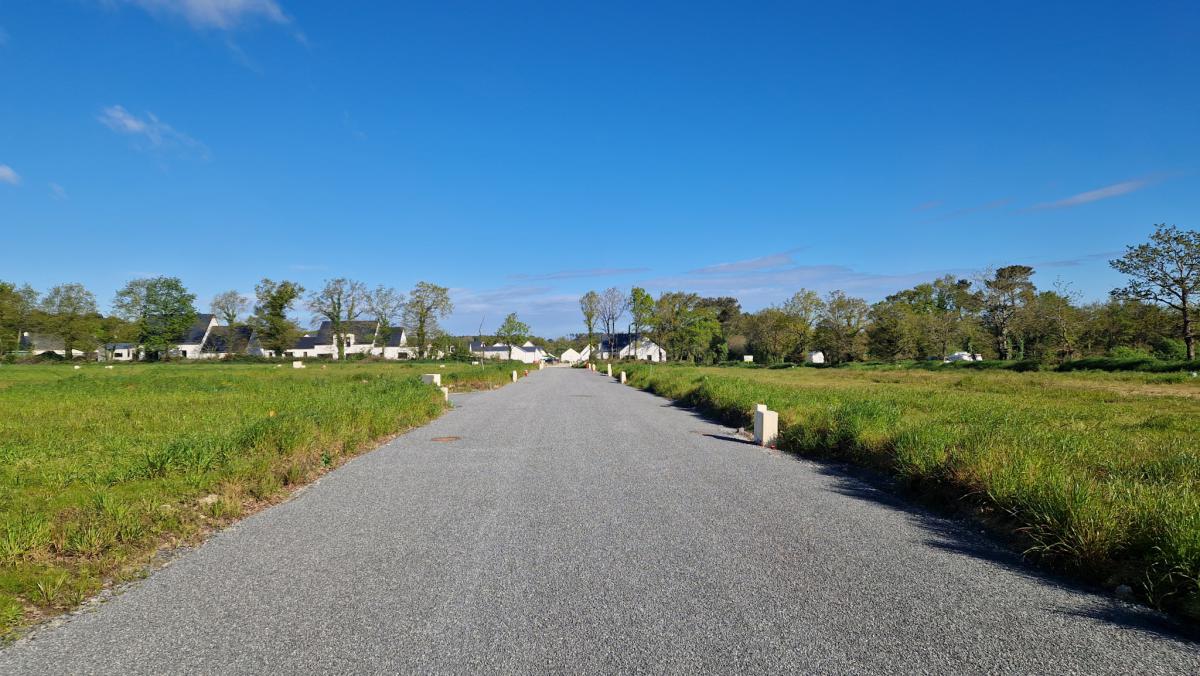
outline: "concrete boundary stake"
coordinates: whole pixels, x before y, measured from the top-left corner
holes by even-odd
[[[428,384],[432,384],[439,387],[441,386],[441,373],[436,373],[434,374],[423,374],[421,377],[423,383]]]
[[[754,435],[755,443],[762,446],[769,446],[775,443],[778,436],[778,413],[774,411],[770,411],[764,404],[756,405],[756,409],[754,415]]]

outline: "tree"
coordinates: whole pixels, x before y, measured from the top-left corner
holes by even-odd
[[[425,355],[429,340],[439,332],[438,320],[452,312],[453,308],[448,289],[434,284],[422,281],[417,284],[410,293],[404,312],[406,324],[413,328],[420,354]]]
[[[158,277],[132,280],[116,294],[113,304],[117,314],[138,327],[138,339],[146,353],[161,359],[169,358],[171,350],[187,332],[194,322],[197,314],[194,305],[195,295],[188,292],[178,277]]]
[[[38,305],[39,298],[37,292],[27,284],[19,287],[12,283],[0,281],[0,354],[19,349],[21,335],[30,328],[32,314]]]
[[[1131,298],[1166,306],[1177,312],[1181,320],[1180,335],[1185,344],[1187,360],[1196,359],[1193,311],[1197,297],[1200,293],[1200,232],[1194,230],[1182,231],[1176,227],[1158,223],[1150,237],[1150,241],[1136,246],[1128,246],[1125,255],[1109,262],[1112,267],[1131,278],[1125,287],[1112,290],[1113,297]]]
[[[239,318],[249,307],[249,299],[234,289],[217,294],[211,301],[211,310],[228,328],[226,351],[230,354],[237,354],[243,346],[236,345],[238,333],[236,329],[239,324]]]
[[[616,350],[614,338],[619,320],[629,307],[629,299],[619,288],[611,287],[600,294],[597,309],[597,316],[608,339],[610,357],[616,358]]]
[[[797,330],[795,317],[779,307],[769,307],[747,316],[746,325],[751,350],[760,361],[767,363],[779,362],[793,352],[801,338]]]
[[[594,344],[594,331],[600,304],[600,296],[594,291],[589,291],[580,298],[580,306],[587,331],[587,338],[589,347]]]
[[[298,298],[304,293],[304,287],[287,280],[276,282],[265,277],[255,288],[257,302],[249,321],[264,349],[271,351],[277,356],[282,356],[294,344],[298,329],[288,316]]]
[[[634,334],[631,340],[639,341],[644,330],[649,327],[653,319],[655,305],[653,297],[641,287],[633,287],[629,299],[629,311],[631,316]]]
[[[358,318],[366,301],[366,288],[362,283],[344,278],[328,279],[321,290],[312,292],[307,299],[307,306],[310,311],[330,322],[331,329],[339,360],[345,359],[345,324]]]
[[[866,302],[860,298],[850,297],[840,290],[829,293],[824,301],[824,309],[818,328],[819,340],[828,358],[835,363],[850,361],[860,356],[863,350],[863,334],[870,310]]]
[[[664,292],[656,302],[653,327],[654,340],[665,349],[671,358],[696,362],[708,361],[714,336],[720,336],[721,327],[712,310],[701,306],[699,295],[683,292]]]
[[[1034,268],[1023,265],[1012,265],[997,269],[992,276],[984,280],[984,321],[993,334],[1000,359],[1011,359],[1014,351],[1013,338],[1013,329],[1019,313],[1034,297],[1036,290],[1031,280]],[[1023,356],[1023,345],[1018,345],[1017,353]]]
[[[365,297],[367,310],[377,322],[376,333],[372,343],[373,347],[377,341],[385,347],[390,334],[392,322],[403,312],[405,301],[404,294],[391,287],[379,285]]]
[[[792,319],[790,326],[796,333],[793,350],[788,354],[794,354],[798,357],[794,361],[803,361],[804,355],[810,345],[815,327],[824,309],[824,303],[815,291],[800,289],[782,305],[782,311]]]
[[[72,350],[78,345],[89,350],[95,346],[95,336],[99,326],[100,315],[97,310],[95,296],[80,284],[72,283],[55,286],[46,295],[42,301],[41,306],[46,315],[46,329],[63,340],[65,358],[72,359]]]
[[[518,343],[524,343],[528,338],[530,331],[529,326],[519,320],[516,313],[509,313],[497,331],[497,337],[504,341],[509,347],[509,359],[512,360],[514,346]]]

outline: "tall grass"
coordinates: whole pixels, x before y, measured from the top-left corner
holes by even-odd
[[[632,384],[700,407],[733,424],[748,424],[754,403],[766,403],[781,414],[780,449],[801,454],[847,460],[889,471],[910,491],[959,503],[971,502],[986,522],[1018,541],[1032,558],[1107,586],[1129,584],[1155,605],[1200,618],[1200,385],[1194,379],[1160,375],[1027,373],[999,371],[861,371],[837,369],[763,370],[626,365]]]
[[[507,381],[508,365],[451,365],[366,363],[313,365],[303,371],[269,365],[183,364],[96,366],[0,366],[0,634],[27,621],[72,607],[99,589],[105,581],[138,571],[160,544],[183,541],[276,497],[385,437],[435,418],[445,407],[440,392],[419,382],[420,372],[439,372],[452,390],[497,386]]]

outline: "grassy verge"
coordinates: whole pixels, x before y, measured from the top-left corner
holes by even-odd
[[[1154,374],[1080,374],[973,371],[942,372],[827,369],[759,370],[626,364],[631,384],[699,407],[733,424],[748,425],[754,403],[767,403],[781,417],[780,449],[805,455],[841,459],[881,469],[897,477],[904,488],[940,501],[971,505],[984,521],[1021,545],[1030,557],[1110,588],[1127,583],[1152,605],[1200,619],[1200,382]]]
[[[508,381],[509,366],[364,363],[316,365],[300,371],[268,365],[179,364],[98,366],[0,366],[0,634],[78,605],[108,582],[140,573],[158,548],[189,541],[275,499],[388,436],[431,420],[444,409],[441,392],[418,381],[421,372],[440,372],[451,390],[496,387]]]

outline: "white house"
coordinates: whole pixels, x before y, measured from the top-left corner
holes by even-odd
[[[211,331],[218,326],[217,318],[212,314],[197,314],[192,325],[180,339],[179,343],[171,350],[171,357],[192,358],[214,358],[214,355],[204,353],[203,346],[208,340]]]
[[[519,346],[510,346],[504,343],[498,342],[491,345],[485,345],[478,341],[473,341],[470,346],[471,353],[483,359],[512,360],[531,364],[540,362],[545,360],[547,356],[546,352],[529,341]]]
[[[392,327],[385,332],[380,330],[379,322],[373,321],[356,321],[342,322],[341,326],[344,351],[347,356],[356,354],[381,356],[387,359],[410,359],[418,357],[417,347],[408,345],[406,331],[401,327]],[[337,359],[338,352],[331,321],[324,321],[316,332],[306,334],[297,340],[291,349],[286,351],[288,356],[295,358],[311,357]]]
[[[101,350],[97,354],[97,359],[101,361],[134,361],[138,356],[138,348],[137,344],[125,342],[126,343],[108,343],[103,345]]]
[[[559,357],[559,361],[562,363],[571,364],[581,361],[581,353],[569,347],[568,349],[564,350]]]
[[[21,334],[18,349],[22,351],[26,351],[33,355],[39,355],[52,353],[66,358],[65,343],[61,337],[53,335],[33,333],[26,331]],[[70,357],[81,357],[85,355],[84,351],[72,348]]]
[[[610,339],[602,340],[598,352],[600,359],[623,359],[628,358],[655,362],[666,361],[666,354],[665,350],[644,336],[635,341],[629,333],[617,333]]]

